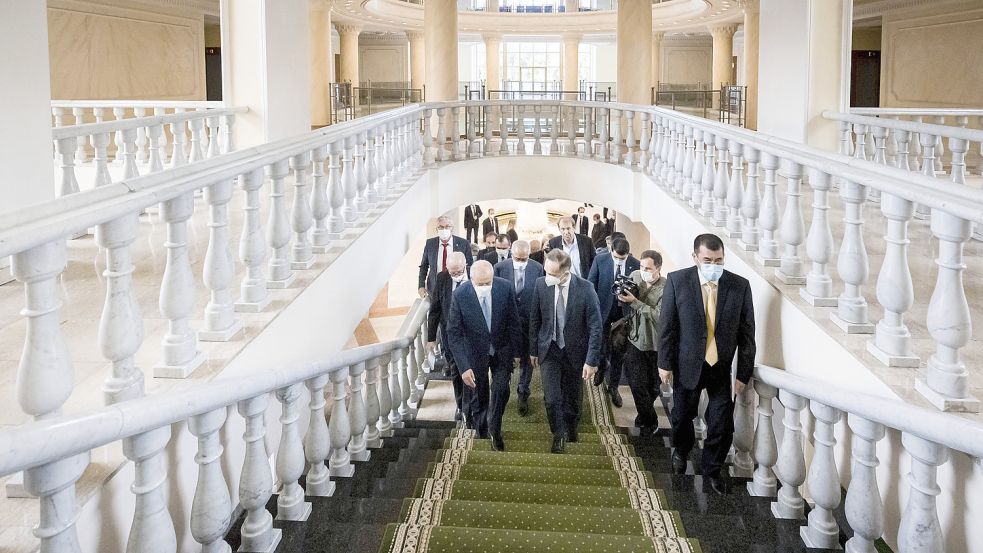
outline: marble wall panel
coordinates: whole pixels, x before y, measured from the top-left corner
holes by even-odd
[[[710,46],[682,46],[670,45],[664,42],[662,47],[663,55],[661,82],[677,84],[685,84],[708,83],[711,79],[711,72],[712,50]]]

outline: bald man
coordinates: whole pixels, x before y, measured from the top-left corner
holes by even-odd
[[[468,279],[466,259],[462,252],[452,252],[447,259],[447,270],[437,274],[430,300],[430,306],[428,316],[428,351],[434,351],[439,336],[441,345],[447,364],[444,370],[444,377],[453,377],[454,393],[457,409],[454,420],[465,420],[465,414],[463,396],[463,382],[454,362],[454,358],[448,347],[447,325],[453,292]]]
[[[471,267],[471,280],[460,285],[454,292],[447,325],[449,344],[464,385],[470,389],[470,413],[479,438],[491,438],[494,451],[504,451],[505,447],[501,432],[502,417],[510,395],[509,384],[512,371],[518,365],[523,337],[514,288],[508,280],[494,277],[492,264],[479,260]]]

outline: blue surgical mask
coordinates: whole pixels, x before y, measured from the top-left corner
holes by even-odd
[[[720,265],[708,263],[700,264],[699,269],[702,275],[707,281],[717,283],[722,275],[724,269],[723,265]]]

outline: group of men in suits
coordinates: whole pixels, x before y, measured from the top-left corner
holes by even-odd
[[[472,265],[468,241],[448,233],[453,227],[448,219],[438,219],[438,237],[428,240],[420,270],[421,287],[431,300],[429,343],[440,335],[455,373],[455,393],[463,420],[483,438],[491,438],[493,450],[505,450],[501,418],[511,395],[511,371],[519,369],[517,392],[520,416],[529,413],[531,372],[541,370],[545,406],[553,439],[551,451],[562,454],[568,441],[577,441],[584,381],[599,385],[606,377],[613,404],[620,405],[621,360],[612,359],[609,330],[624,308],[612,289],[619,276],[634,275],[641,270],[624,235],[614,234],[610,251],[597,253],[589,239],[576,231],[574,217],[560,218],[560,235],[552,239],[543,264],[530,259],[531,245],[521,239],[510,244],[496,240],[494,249]],[[684,473],[695,439],[693,424],[703,390],[708,394],[707,433],[700,468],[707,484],[719,494],[729,491],[721,471],[734,436],[733,410],[736,395],[743,392],[752,375],[755,355],[754,315],[750,285],[746,279],[723,269],[725,247],[717,235],[703,234],[694,239],[693,266],[669,274],[663,285],[655,351],[643,357],[657,364],[651,379],[672,386],[674,397],[671,417],[674,472]],[[653,401],[652,393],[637,396]]]

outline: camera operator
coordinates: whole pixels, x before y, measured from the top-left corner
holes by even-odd
[[[628,306],[628,343],[624,361],[630,387],[637,411],[635,422],[642,436],[653,435],[658,428],[658,419],[654,404],[659,396],[660,377],[657,368],[657,350],[662,297],[667,279],[661,275],[662,255],[654,250],[645,250],[640,257],[640,269],[631,273],[629,278],[639,288],[636,295],[623,287],[617,298]]]
[[[623,238],[616,238],[613,242],[611,252],[605,252],[597,255],[590,269],[588,279],[593,285],[599,300],[600,311],[604,328],[602,335],[602,365],[593,378],[593,386],[599,386],[607,378],[607,391],[615,408],[620,408],[624,404],[618,389],[621,382],[624,345],[616,339],[612,348],[612,333],[617,337],[619,332],[623,332],[623,324],[618,324],[623,318],[623,305],[617,300],[617,289],[628,276],[640,267],[638,260],[629,254],[630,244]]]

